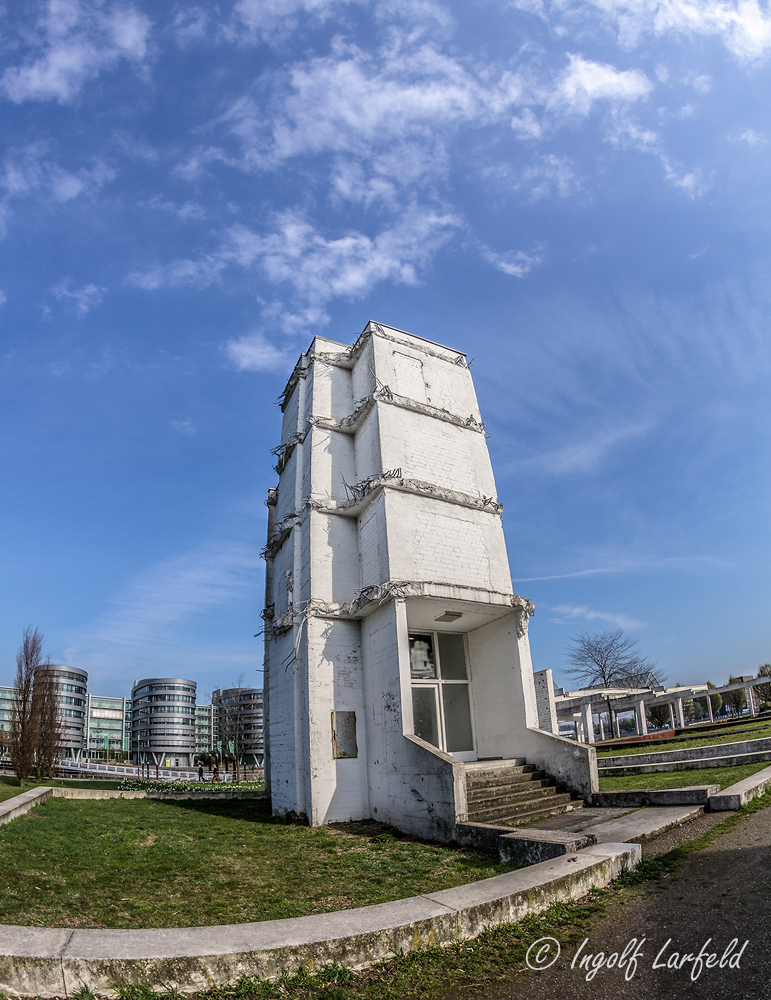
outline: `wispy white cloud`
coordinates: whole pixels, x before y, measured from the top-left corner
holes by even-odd
[[[104,186],[115,178],[116,172],[110,165],[98,160],[88,167],[82,167],[74,172],[65,169],[53,159],[46,144],[38,141],[20,149],[10,151],[3,162],[0,174],[0,234],[4,233],[11,211],[12,203],[20,199],[41,196],[45,199],[63,204],[82,197],[87,198],[96,196]]]
[[[84,3],[79,0],[48,0],[44,12],[32,30],[23,37],[29,55],[23,62],[6,69],[0,81],[0,88],[7,98],[16,103],[32,100],[55,100],[64,103],[72,101],[88,81],[125,60],[139,67],[148,57],[150,23],[147,17],[130,4],[110,5]]]
[[[739,137],[739,140],[747,142],[751,147],[767,141],[766,137],[762,134],[748,127]]]
[[[194,43],[199,43],[211,38],[213,31],[212,25],[214,10],[195,4],[184,3],[179,4],[173,18],[170,31],[178,45],[185,47]]]
[[[412,39],[429,36],[435,40],[439,37],[450,37],[454,24],[454,18],[448,6],[434,0],[376,0],[374,11],[376,20],[387,25],[397,25],[401,28],[408,28]]]
[[[500,189],[512,191],[522,191],[534,202],[553,196],[564,198],[574,194],[582,189],[582,180],[577,176],[573,164],[567,157],[554,154],[540,154],[529,164],[523,168],[518,168],[508,163],[499,163],[483,169],[482,175]]]
[[[703,73],[697,73],[693,72],[686,75],[683,82],[692,87],[697,93],[704,94],[708,93],[711,89],[713,84],[712,78],[709,74]]]
[[[256,332],[242,337],[229,340],[225,345],[224,349],[228,359],[238,370],[247,371],[272,371],[284,369],[291,365],[296,352],[289,348],[280,348],[269,342],[261,332]]]
[[[243,44],[253,44],[257,41],[272,42],[282,40],[302,26],[315,26],[344,11],[351,4],[363,5],[367,0],[238,0],[234,7],[231,20],[224,27],[225,36],[231,40]]]
[[[543,260],[543,252],[541,247],[539,246],[530,251],[515,251],[497,252],[483,245],[480,250],[482,256],[498,270],[513,277],[524,278]]]
[[[642,127],[630,117],[625,109],[616,109],[607,122],[606,138],[613,144],[621,148],[634,149],[657,157],[662,165],[666,179],[676,188],[688,197],[694,199],[704,194],[712,184],[712,175],[705,177],[701,169],[697,167],[691,170],[683,169],[666,153],[661,136],[655,131]]]
[[[546,104],[551,108],[563,109],[574,114],[588,115],[595,101],[601,100],[624,103],[632,102],[648,96],[653,89],[653,85],[641,70],[618,71],[611,65],[599,63],[586,59],[580,55],[570,54],[568,66],[558,78]]]
[[[222,540],[204,543],[190,551],[152,565],[133,579],[110,603],[102,615],[79,635],[75,636],[67,652],[68,661],[88,669],[117,661],[124,664],[143,663],[145,667],[154,664],[158,658],[168,659],[170,652],[182,664],[189,642],[181,633],[182,628],[195,623],[196,619],[223,605],[251,597],[258,586],[260,567],[256,546],[237,540]]]
[[[115,177],[115,171],[105,163],[97,161],[90,167],[83,167],[75,172],[66,170],[52,158],[45,143],[39,142],[31,144],[20,150],[11,150],[4,161],[0,183],[8,196],[19,197],[41,191],[62,203],[81,196],[94,194]]]
[[[581,184],[569,160],[565,157],[561,157],[554,154],[546,154],[538,158],[537,162],[524,169],[518,182],[514,185],[516,189],[522,188],[528,191],[532,200],[539,200],[554,194],[560,197],[567,197],[580,190]]]
[[[158,265],[143,271],[130,273],[126,278],[127,282],[147,291],[153,291],[163,288],[188,286],[206,287],[218,280],[221,272],[227,264],[227,260],[218,252],[195,259],[179,259],[164,265]]]
[[[89,283],[79,288],[72,287],[72,282],[68,279],[51,288],[51,293],[59,300],[69,301],[74,305],[78,316],[83,316],[101,303],[105,289],[97,287],[94,283]]]
[[[175,216],[181,220],[186,221],[198,221],[204,219],[206,215],[206,211],[200,203],[187,200],[183,202],[176,202],[158,195],[149,199],[147,203],[148,207]]]
[[[595,472],[621,445],[648,434],[654,425],[652,421],[642,421],[601,431],[590,437],[564,445],[552,451],[536,455],[504,468],[504,473],[515,471],[554,476],[579,475]]]
[[[273,89],[273,109],[267,114],[264,101],[249,93],[236,100],[215,125],[225,127],[241,146],[237,157],[214,145],[200,146],[178,169],[191,180],[216,161],[249,170],[269,171],[294,158],[332,154],[331,187],[334,196],[359,202],[394,201],[403,190],[411,198],[418,184],[430,190],[447,170],[449,145],[460,130],[507,123],[525,140],[541,140],[571,116],[588,114],[598,102],[619,108],[648,97],[654,86],[640,70],[622,70],[572,53],[557,71],[544,68],[530,55],[523,55],[515,68],[455,57],[428,39],[392,25],[386,46],[368,51],[335,39],[330,54],[297,62],[288,67],[283,85]],[[542,163],[541,172],[550,170],[552,183],[557,179],[558,163]]]
[[[597,576],[664,572],[705,572],[724,571],[731,568],[725,560],[712,556],[688,556],[648,557],[614,559],[607,564],[580,570],[514,579],[513,583],[522,583],[589,578]]]
[[[615,33],[620,46],[633,50],[645,37],[689,38],[711,36],[717,37],[736,58],[745,63],[751,63],[766,58],[771,50],[771,20],[766,9],[756,0],[508,0],[512,6],[531,11],[576,32],[587,22],[599,23]]]
[[[609,612],[597,611],[586,605],[555,605],[544,608],[554,613],[559,617],[553,617],[549,620],[555,624],[573,624],[578,620],[606,622],[620,628],[638,630],[645,627],[645,623],[625,615]]]
[[[319,323],[326,320],[322,307],[336,297],[360,298],[378,284],[387,281],[404,284],[417,284],[421,270],[461,222],[451,214],[414,206],[395,222],[372,237],[356,231],[330,238],[324,236],[302,215],[293,210],[277,215],[274,231],[259,235],[243,226],[232,227],[217,250],[197,259],[181,260],[128,276],[127,281],[147,290],[186,285],[205,287],[218,279],[225,267],[233,266],[248,270],[258,266],[271,284],[288,286],[299,301]],[[295,313],[286,316],[286,322],[293,326]]]
[[[190,437],[194,436],[199,432],[194,422],[191,418],[186,418],[184,419],[173,419],[169,422],[172,428],[182,434]]]

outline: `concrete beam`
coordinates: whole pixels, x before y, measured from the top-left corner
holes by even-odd
[[[593,715],[591,703],[582,704],[582,720],[584,736],[584,741],[590,744],[595,743]]]
[[[638,702],[636,710],[638,735],[644,736],[648,734],[645,706],[645,701],[641,698]]]

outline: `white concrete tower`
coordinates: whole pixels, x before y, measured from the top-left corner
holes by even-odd
[[[313,825],[371,816],[425,836],[449,839],[455,823],[466,819],[465,761],[525,756],[575,788],[587,785],[586,760],[576,761],[560,739],[539,730],[527,631],[533,603],[513,594],[495,484],[472,379],[465,355],[396,329],[370,322],[352,348],[317,336],[300,359],[282,395],[283,427],[277,454],[278,487],[269,494],[265,623],[266,751],[274,813],[306,818]]]

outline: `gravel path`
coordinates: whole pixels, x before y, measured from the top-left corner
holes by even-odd
[[[554,1000],[560,998],[603,1000],[673,1000],[760,1000],[771,996],[771,808],[758,812],[707,847],[690,855],[672,874],[612,900],[605,913],[588,925],[584,935],[588,939],[571,970],[579,945],[568,944],[555,963],[543,971],[524,971],[505,985],[498,984],[467,995],[493,1000]],[[726,818],[726,813],[705,815],[644,845],[646,857],[655,856],[699,835]],[[587,968],[578,968],[583,955],[623,953],[625,948],[634,949],[643,937],[635,974],[626,982],[626,969],[600,967],[587,982]],[[694,961],[684,961],[681,968],[652,968],[661,949],[660,963],[675,962],[674,956],[697,955],[708,940],[704,953],[715,953],[725,967],[703,968],[699,977],[693,980]]]

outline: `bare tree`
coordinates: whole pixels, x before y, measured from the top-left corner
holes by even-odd
[[[16,673],[15,688],[12,702],[8,747],[11,766],[19,779],[20,785],[24,785],[34,766],[36,749],[38,742],[40,721],[35,712],[35,677],[42,661],[43,636],[38,629],[30,626],[24,630],[22,643],[16,655]]]
[[[63,743],[63,729],[60,712],[60,708],[55,677],[50,668],[50,663],[47,659],[36,668],[33,689],[33,714],[38,721],[35,754],[36,775],[39,781],[45,777],[53,777],[55,764]]]
[[[575,677],[583,687],[649,687],[659,683],[654,664],[639,652],[637,640],[625,633],[622,628],[599,633],[583,632],[572,639],[567,658],[572,665],[567,672]],[[610,696],[606,700],[611,730],[615,732]]]

